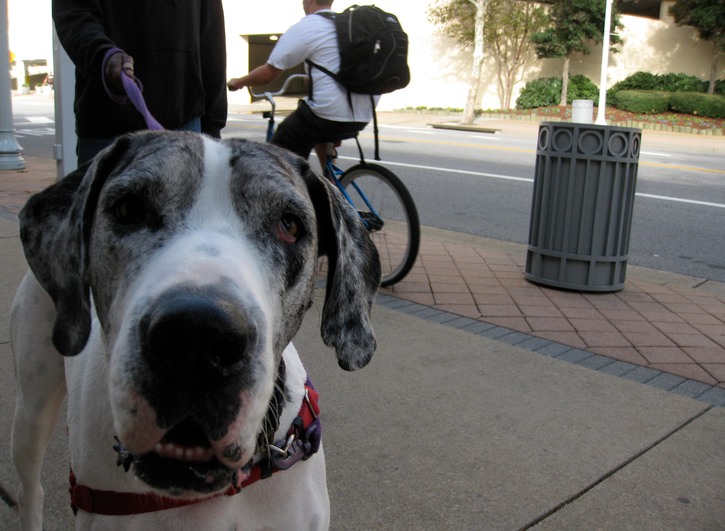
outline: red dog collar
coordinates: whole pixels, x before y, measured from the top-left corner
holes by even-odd
[[[307,459],[318,451],[321,442],[322,428],[319,416],[319,396],[308,378],[305,387],[305,396],[298,415],[294,420],[285,440],[280,441],[270,446],[269,457],[254,465],[249,472],[248,476],[239,487],[232,485],[223,492],[214,496],[233,496],[246,487],[261,479],[268,478],[274,473],[288,469],[298,461]],[[75,515],[80,510],[90,513],[109,515],[132,515],[175,508],[195,504],[212,498],[182,499],[165,497],[154,493],[135,493],[95,490],[83,485],[78,485],[71,469],[70,476],[70,484],[71,506]]]

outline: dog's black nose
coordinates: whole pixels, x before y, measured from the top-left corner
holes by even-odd
[[[154,370],[163,371],[166,378],[179,379],[184,383],[207,383],[225,375],[247,357],[247,351],[256,341],[256,330],[248,315],[238,306],[211,293],[185,292],[168,293],[153,303],[141,322],[140,335],[142,351],[147,361]]]

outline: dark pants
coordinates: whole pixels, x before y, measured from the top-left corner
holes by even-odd
[[[367,124],[366,122],[340,122],[328,120],[315,115],[304,100],[300,100],[297,109],[280,124],[271,141],[274,144],[285,148],[307,159],[316,144],[326,142],[335,142],[355,137]]]
[[[116,138],[78,138],[77,141],[76,151],[78,160],[78,167],[90,160],[101,151],[112,144]],[[200,117],[196,117],[189,122],[178,129],[188,131],[201,132],[201,122]]]

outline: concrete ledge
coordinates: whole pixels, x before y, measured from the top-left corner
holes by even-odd
[[[466,125],[454,123],[447,122],[445,123],[429,123],[428,125],[436,129],[456,130],[473,132],[486,133],[494,134],[501,131],[500,129],[485,127],[473,124],[471,125]]]

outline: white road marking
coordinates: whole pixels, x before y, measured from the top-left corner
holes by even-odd
[[[525,178],[507,175],[489,173],[466,170],[461,170],[414,164],[385,161],[382,165],[389,166],[395,166],[448,173],[469,175],[504,180],[532,183],[534,182],[534,178]],[[721,208],[725,208],[725,204],[719,203],[702,201],[676,197],[639,193],[634,194],[643,198],[654,199],[663,201],[676,202],[694,205]],[[338,159],[358,161],[356,157],[341,157]]]

